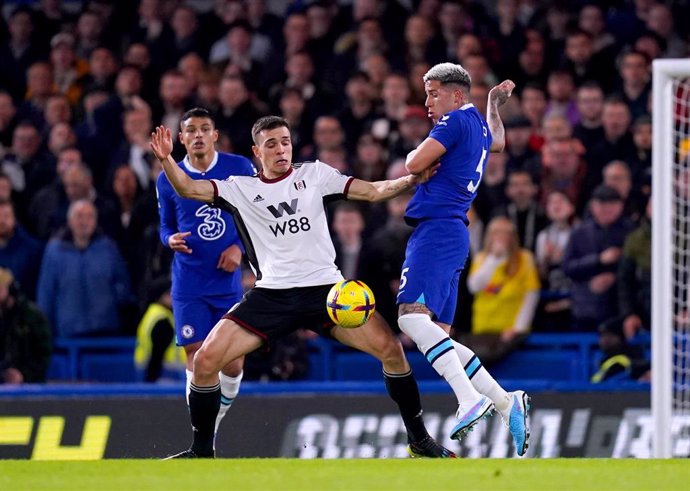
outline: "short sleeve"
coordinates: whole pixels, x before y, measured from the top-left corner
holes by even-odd
[[[214,195],[213,204],[217,204],[219,200],[223,200],[230,204],[236,203],[236,197],[238,192],[237,187],[237,183],[234,177],[232,176],[225,180],[211,179],[210,181],[214,189]]]
[[[462,111],[455,111],[443,116],[430,132],[429,137],[433,138],[443,145],[446,150],[450,150],[457,142],[462,140],[464,132],[464,126],[462,120]]]
[[[353,178],[342,174],[337,170],[322,162],[317,161],[313,164],[315,167],[315,172],[321,193],[322,196],[341,194],[347,195],[347,191]]]

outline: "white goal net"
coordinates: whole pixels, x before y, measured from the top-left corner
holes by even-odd
[[[690,457],[686,432],[690,424],[690,59],[679,60],[655,60],[653,67],[653,189],[652,298],[652,415],[654,423],[653,440],[653,456],[657,458]]]

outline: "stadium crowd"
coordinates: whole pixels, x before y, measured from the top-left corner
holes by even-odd
[[[221,135],[217,149],[252,157],[250,127],[260,115],[279,114],[291,122],[295,161],[318,159],[346,173],[368,181],[403,176],[405,158],[430,132],[422,76],[435,62],[450,61],[462,64],[472,76],[471,101],[485,114],[488,89],[506,77],[516,82],[516,92],[502,112],[506,128],[507,151],[489,157],[471,216],[472,257],[466,271],[454,329],[487,363],[508,353],[531,331],[599,332],[605,357],[621,354],[638,357],[627,341],[650,327],[651,60],[690,56],[689,25],[673,19],[690,19],[690,1],[627,0],[550,2],[537,0],[392,0],[312,1],[218,0],[201,2],[174,0],[86,0],[82,2],[41,1],[6,3],[0,23],[0,268],[0,382],[42,381],[49,354],[43,322],[31,299],[45,316],[55,337],[134,335],[143,312],[164,293],[158,286],[170,271],[172,252],[159,241],[155,181],[162,169],[149,148],[150,132],[159,123],[176,130],[183,112],[198,105],[211,111]],[[343,276],[367,281],[377,296],[378,308],[391,325],[396,325],[396,298],[406,241],[412,231],[402,218],[409,195],[365,208],[348,202],[331,209],[331,224]],[[292,338],[255,370],[281,380],[302,376],[306,370],[302,338]],[[30,316],[9,316],[6,310],[30,309]],[[179,161],[185,154],[178,142],[173,153]],[[36,367],[36,357],[44,358],[43,375]],[[276,353],[293,358],[289,364]]]

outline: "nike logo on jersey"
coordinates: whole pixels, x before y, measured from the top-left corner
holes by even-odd
[[[254,203],[263,201],[264,199],[261,195],[257,195],[253,200]]]

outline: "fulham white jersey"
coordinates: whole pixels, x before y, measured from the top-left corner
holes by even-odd
[[[210,180],[214,186],[214,206],[227,210],[232,214],[239,234],[244,244],[248,258],[257,279],[256,287],[279,289],[324,285],[337,282],[344,279],[335,264],[335,251],[329,232],[323,199],[328,196],[346,195],[353,178],[346,176],[324,163],[318,161],[294,164],[284,175],[274,179],[267,179],[261,174],[254,176],[232,176],[225,180]]]

